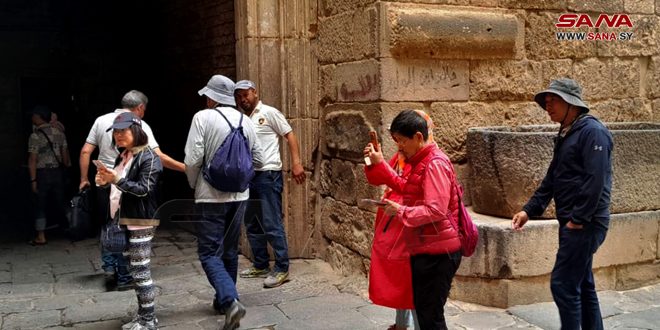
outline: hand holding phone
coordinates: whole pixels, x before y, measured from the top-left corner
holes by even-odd
[[[107,170],[107,169],[103,163],[101,161],[97,160],[93,160],[92,162],[93,162],[95,166],[99,169]]]

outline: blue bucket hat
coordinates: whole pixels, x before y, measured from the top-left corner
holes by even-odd
[[[541,108],[545,109],[545,94],[550,93],[560,96],[565,102],[583,109],[585,113],[589,111],[589,108],[582,99],[582,88],[575,80],[567,78],[561,78],[551,81],[548,88],[536,94],[534,98],[535,102],[541,106]]]

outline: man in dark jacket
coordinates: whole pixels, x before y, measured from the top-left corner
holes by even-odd
[[[603,325],[592,270],[593,255],[605,239],[609,221],[609,208],[612,177],[611,164],[611,156],[613,147],[612,136],[606,127],[596,118],[587,114],[590,108],[582,101],[581,88],[574,80],[564,78],[551,81],[549,88],[537,94],[534,99],[549,115],[551,120],[560,124],[560,130],[555,142],[553,158],[546,175],[540,186],[520,212],[514,215],[512,223],[513,230],[521,230],[531,216],[540,216],[554,197],[556,208],[556,216],[559,222],[559,246],[554,267],[551,276],[551,289],[554,300],[558,308],[563,329],[603,329]]]

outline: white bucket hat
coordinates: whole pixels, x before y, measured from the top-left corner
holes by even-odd
[[[235,85],[232,80],[222,75],[214,75],[208,82],[206,86],[198,91],[199,96],[204,95],[217,102],[225,105],[236,106],[233,92],[234,92]]]

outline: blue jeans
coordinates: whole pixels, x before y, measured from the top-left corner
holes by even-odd
[[[207,203],[201,204],[202,212],[202,219],[196,223],[196,231],[198,239],[198,256],[209,282],[216,291],[215,300],[224,308],[228,308],[234,300],[238,298],[238,293],[235,286],[238,272],[238,246],[241,221],[244,217],[247,201],[216,203]]]
[[[269,256],[266,244],[270,243],[275,256],[274,272],[288,272],[289,268],[288,246],[287,239],[282,220],[282,198],[283,180],[281,171],[258,171],[250,184],[250,206],[246,212],[245,221],[247,237],[254,257],[253,266],[258,269],[264,269],[269,268]]]
[[[554,300],[558,308],[563,329],[603,329],[603,325],[592,269],[593,256],[606,237],[607,228],[595,221],[584,225],[583,229],[570,229],[563,225],[559,228],[559,246],[554,267],[551,276],[551,289]]]
[[[128,258],[121,253],[115,253],[107,251],[102,249],[101,258],[103,263],[102,267],[104,271],[111,272],[115,272],[117,279],[117,285],[126,284],[132,282],[132,277],[129,270],[129,263]]]

